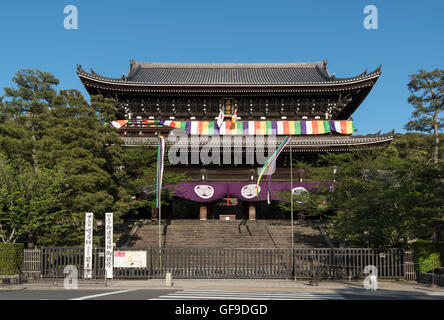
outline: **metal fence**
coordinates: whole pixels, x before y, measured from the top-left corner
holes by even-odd
[[[404,259],[405,271],[404,269],[405,275],[405,279],[409,281],[416,281],[417,279],[417,273],[414,260],[414,256],[413,252],[407,250],[404,254]]]
[[[130,250],[146,251],[146,266],[142,268],[114,268],[114,278],[125,279],[157,279],[164,278],[167,272],[171,272],[174,278],[191,279],[272,279],[316,278],[325,279],[352,279],[364,277],[364,267],[371,264],[378,268],[378,278],[405,278],[410,270],[406,253],[401,249],[336,248],[314,248],[290,249],[245,249],[221,248],[117,248],[121,251]],[[79,272],[79,279],[83,278],[84,248],[44,247],[39,249],[25,249],[22,273],[34,278],[47,279],[63,279],[66,275],[63,269],[70,264],[76,266]],[[93,248],[93,279],[104,279],[104,248]]]
[[[23,259],[23,274],[26,278],[31,279],[39,279],[41,275],[42,268],[41,259],[41,249],[26,249],[24,250]]]

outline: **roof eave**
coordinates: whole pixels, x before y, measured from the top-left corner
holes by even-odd
[[[182,83],[172,84],[136,82],[126,81],[119,79],[115,79],[95,76],[84,71],[77,72],[80,79],[84,79],[103,84],[112,85],[118,85],[126,87],[151,88],[168,88],[173,87],[186,88],[184,87],[193,88],[209,88],[213,87],[224,88],[267,88],[286,87],[284,88],[315,87],[340,87],[340,86],[357,84],[367,82],[371,80],[379,79],[380,73],[369,74],[364,76],[336,81],[316,82],[304,82],[287,84],[283,83],[257,84],[247,84],[225,83],[201,84],[180,84]]]

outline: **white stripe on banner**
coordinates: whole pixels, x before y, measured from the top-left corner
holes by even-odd
[[[116,121],[112,121],[111,123],[114,127],[118,129],[119,128],[122,126]]]
[[[305,133],[309,134],[313,134],[312,121],[306,121],[306,128],[307,132]]]
[[[172,122],[171,120],[167,120],[169,121],[165,121],[164,124],[166,126],[170,126]]]
[[[336,132],[341,132],[341,125],[340,121],[334,121],[335,129]]]
[[[277,134],[280,135],[284,134],[284,130],[283,121],[277,121]]]
[[[198,134],[198,121],[191,121],[191,134]]]
[[[248,121],[248,134],[251,135],[255,135],[255,128],[254,121]]]
[[[220,132],[219,130],[220,135],[222,135],[226,134],[226,124],[227,123],[223,122],[221,127],[219,128]]]

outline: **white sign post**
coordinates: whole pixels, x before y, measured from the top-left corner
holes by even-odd
[[[92,256],[93,234],[93,213],[86,213],[85,220],[85,234],[84,257],[84,279],[88,279],[92,278]]]
[[[113,213],[106,213],[105,228],[105,266],[106,278],[108,279],[112,279],[113,277]]]

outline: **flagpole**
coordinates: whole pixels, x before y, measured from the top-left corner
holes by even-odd
[[[161,251],[161,205],[159,204],[158,212],[159,226],[159,264],[160,268],[162,268],[162,264],[161,260],[162,256]]]
[[[293,172],[292,157],[292,153],[291,134],[290,136],[290,186],[291,206],[291,233],[292,253],[292,270],[294,276],[294,224],[293,205]]]
[[[156,199],[156,203],[158,211],[158,227],[159,247],[159,267],[162,268],[162,250],[161,219],[161,201],[162,181],[163,177],[164,145],[164,141],[162,136],[158,136],[158,146],[157,169],[157,184],[156,188],[157,190]]]

